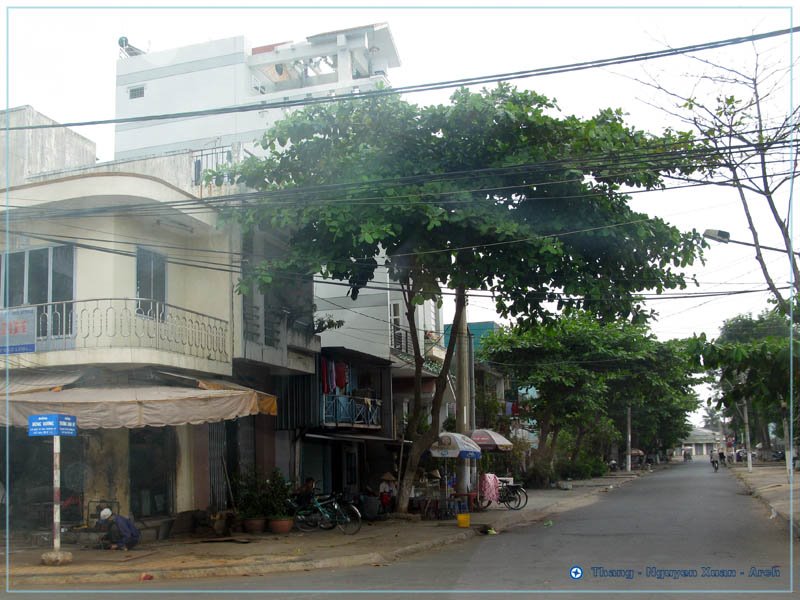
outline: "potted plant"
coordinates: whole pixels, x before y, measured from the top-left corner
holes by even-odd
[[[290,507],[289,502],[290,494],[289,483],[278,468],[275,468],[266,483],[265,495],[266,513],[269,520],[269,528],[272,533],[288,533],[291,529],[293,525],[293,517],[289,514]]]
[[[268,513],[267,496],[267,481],[263,474],[254,469],[241,473],[236,480],[236,508],[244,530],[250,533],[259,533],[264,531]]]

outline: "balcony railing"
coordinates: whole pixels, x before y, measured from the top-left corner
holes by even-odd
[[[349,396],[337,395],[323,395],[323,404],[322,425],[327,426],[352,427],[360,427],[381,429],[381,400]]]
[[[391,348],[396,351],[407,354],[412,355],[414,354],[413,343],[410,331],[399,326],[393,324],[392,327]]]
[[[36,352],[60,351],[93,348],[141,348],[167,351],[214,361],[229,362],[228,340],[229,332],[228,322],[214,317],[151,299],[104,298],[99,299],[68,301],[26,306],[37,310],[36,333]]]

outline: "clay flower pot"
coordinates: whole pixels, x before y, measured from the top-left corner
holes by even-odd
[[[246,518],[242,520],[242,526],[245,532],[250,533],[262,533],[265,529],[267,519],[263,517],[258,518]]]
[[[294,524],[294,520],[293,517],[286,517],[284,518],[280,518],[270,519],[268,525],[270,532],[277,534],[285,534],[290,532]]]

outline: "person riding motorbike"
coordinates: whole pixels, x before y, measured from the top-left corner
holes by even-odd
[[[711,464],[715,472],[718,470],[719,466],[719,461],[717,453],[712,452],[710,456]]]

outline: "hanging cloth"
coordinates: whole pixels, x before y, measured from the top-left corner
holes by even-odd
[[[340,392],[344,392],[347,384],[347,364],[343,362],[337,362],[335,365],[335,383],[336,387],[340,389]]]
[[[483,499],[495,502],[499,502],[499,481],[495,474],[491,473],[485,473],[481,475],[479,486],[480,495]]]
[[[335,379],[335,368],[333,360],[328,360],[328,386],[331,394],[336,394],[335,386],[336,388]]]
[[[328,394],[330,390],[329,386],[328,375],[328,363],[327,359],[323,358],[320,362],[321,362],[321,375],[323,391],[324,394]]]

